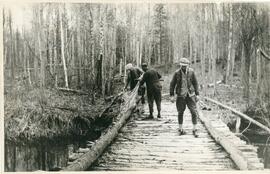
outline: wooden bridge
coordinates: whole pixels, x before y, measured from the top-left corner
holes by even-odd
[[[198,124],[199,133],[199,137],[195,138],[192,134],[191,116],[188,110],[185,111],[184,118],[184,128],[188,134],[180,136],[178,132],[177,113],[175,103],[164,100],[162,102],[162,118],[149,120],[144,119],[148,114],[148,107],[146,104],[144,107],[146,111],[144,114],[134,113],[129,119],[130,112],[124,110],[120,113],[121,117],[117,121],[101,138],[94,147],[90,148],[88,152],[86,152],[79,158],[64,169],[69,171],[80,170],[113,170],[117,171],[160,170],[252,170],[264,170],[263,164],[257,156],[257,149],[253,146],[247,144],[230,131],[226,124],[212,115],[211,111],[200,112],[200,120]],[[129,100],[129,107],[136,107],[136,100]],[[123,123],[129,118],[127,123],[121,128],[119,122]],[[111,145],[107,146],[111,141]]]

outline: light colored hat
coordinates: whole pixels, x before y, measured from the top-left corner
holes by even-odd
[[[147,63],[142,63],[141,67],[142,66],[143,67],[147,67],[148,66]]]
[[[181,58],[180,61],[180,66],[188,66],[190,63],[190,61],[186,58]]]
[[[130,63],[125,66],[126,70],[129,70],[134,66]]]

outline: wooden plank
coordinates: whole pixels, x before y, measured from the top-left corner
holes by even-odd
[[[138,170],[142,168],[159,169],[196,170],[234,170],[236,166],[230,158],[228,153],[224,152],[224,149],[214,141],[200,121],[197,126],[200,128],[199,134],[200,134],[199,138],[195,138],[192,134],[192,126],[190,113],[185,113],[184,129],[187,131],[187,135],[179,136],[177,118],[177,113],[175,105],[169,105],[165,100],[162,105],[162,119],[146,120],[140,120],[142,116],[131,118],[127,124],[121,130],[121,132],[110,147],[108,147],[106,151],[98,161],[97,166],[93,166],[92,170],[99,170],[99,167],[108,170]],[[218,124],[217,126],[225,130],[226,130],[223,124]],[[174,116],[167,116],[167,113]],[[147,110],[145,114],[147,115]]]

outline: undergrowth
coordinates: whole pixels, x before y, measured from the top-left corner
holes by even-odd
[[[21,87],[18,87],[5,95],[5,107],[4,105],[5,116],[4,120],[5,124],[5,139],[15,141],[24,140],[33,140],[43,138],[51,139],[57,137],[63,137],[73,135],[84,135],[92,128],[92,124],[97,116],[102,112],[107,104],[103,99],[96,99],[95,105],[91,104],[91,98],[87,95],[79,95],[63,92],[53,89],[25,89]]]

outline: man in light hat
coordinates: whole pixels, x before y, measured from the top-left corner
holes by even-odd
[[[130,90],[133,90],[136,86],[138,82],[139,77],[143,74],[143,72],[140,68],[136,67],[135,67],[130,63],[126,65],[125,68],[127,71],[127,77],[125,87],[124,89],[127,89],[128,85],[130,86]]]
[[[186,133],[185,132],[182,127],[183,123],[183,116],[186,106],[188,107],[190,111],[192,116],[193,130],[193,136],[198,137],[198,132],[196,127],[197,123],[198,111],[197,112],[196,102],[198,101],[199,97],[198,83],[194,72],[193,69],[189,68],[189,60],[186,58],[181,58],[180,61],[180,67],[174,74],[172,80],[170,84],[170,92],[171,100],[173,103],[175,99],[174,95],[175,91],[177,95],[176,101],[176,105],[178,113],[179,132],[181,136],[182,135]]]

